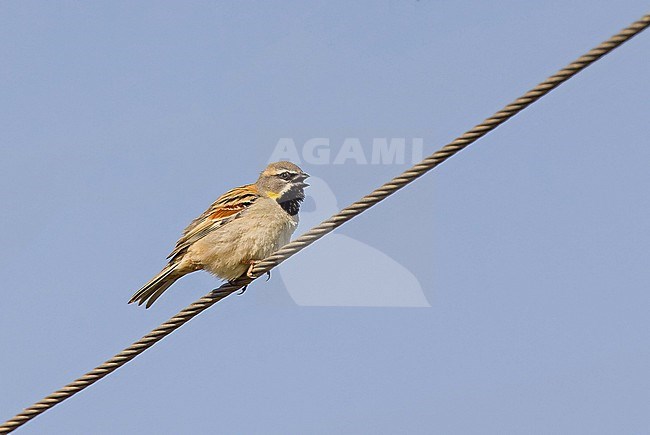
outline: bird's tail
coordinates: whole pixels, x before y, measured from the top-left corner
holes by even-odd
[[[178,279],[185,274],[177,272],[178,263],[169,264],[139,290],[135,293],[129,301],[129,304],[136,302],[140,305],[146,302],[146,308],[148,308]]]

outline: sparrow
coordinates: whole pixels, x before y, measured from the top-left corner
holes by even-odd
[[[254,265],[288,243],[298,224],[298,215],[301,203],[305,197],[304,190],[308,185],[305,181],[309,176],[293,163],[284,161],[268,164],[255,183],[234,188],[219,197],[207,210],[188,225],[168,258],[168,263],[163,269],[132,296],[129,303],[146,304],[147,309],[177,280],[185,275],[200,270],[205,270],[222,279],[232,281],[246,273],[250,277]]]

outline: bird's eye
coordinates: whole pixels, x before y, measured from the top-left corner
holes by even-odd
[[[283,172],[278,176],[284,180],[290,180],[292,178],[292,174],[289,172]]]

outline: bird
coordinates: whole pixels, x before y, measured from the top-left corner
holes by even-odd
[[[168,264],[139,290],[128,301],[149,308],[165,291],[181,277],[199,270],[204,270],[230,283],[245,274],[254,279],[252,271],[255,264],[288,243],[298,224],[300,206],[305,197],[304,189],[310,185],[304,182],[310,176],[295,164],[287,161],[280,161],[269,164],[260,174],[256,182],[231,189],[219,197],[210,207],[187,226],[168,257]]]

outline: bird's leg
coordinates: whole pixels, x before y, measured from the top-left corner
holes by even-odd
[[[250,260],[246,263],[249,264],[249,267],[246,273],[247,277],[252,278],[250,279],[255,279],[256,277],[252,272],[256,264],[260,262],[262,260]]]
[[[246,273],[247,277],[253,279],[257,278],[252,272],[254,268],[261,260],[250,260],[246,262],[243,263],[245,264],[249,264],[249,267]],[[270,280],[271,276],[271,272],[267,271],[266,273],[267,277],[267,281]]]

